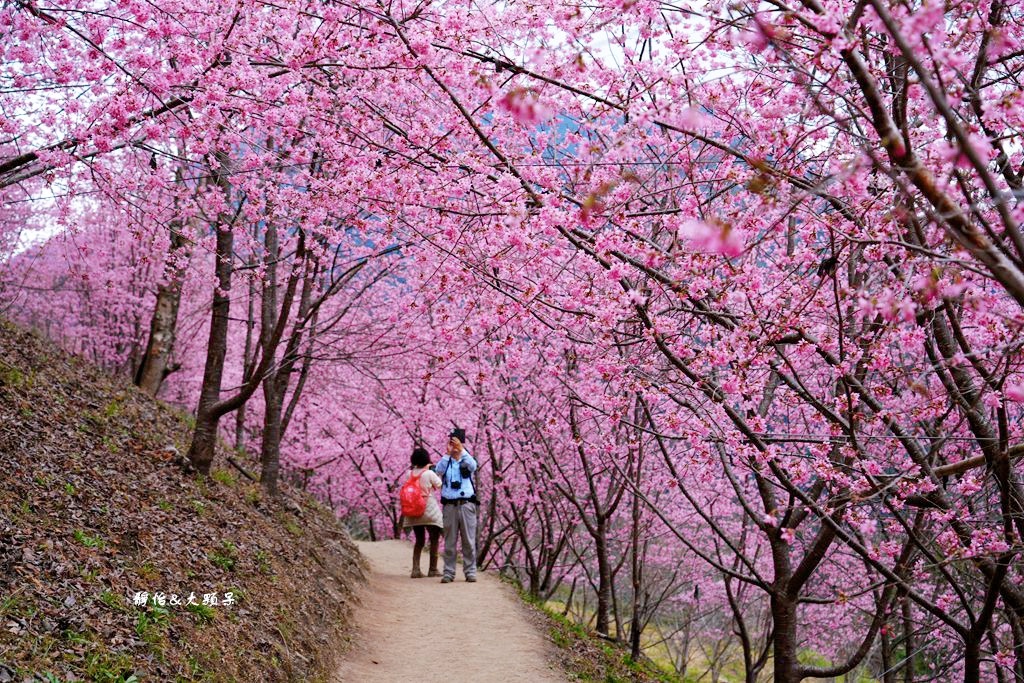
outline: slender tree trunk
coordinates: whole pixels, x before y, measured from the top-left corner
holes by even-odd
[[[278,297],[277,266],[280,250],[276,226],[272,222],[267,225],[264,239],[265,259],[266,269],[261,304],[261,339],[265,342],[262,350],[263,358],[271,361],[269,375],[263,382],[264,404],[264,421],[261,448],[261,484],[274,497],[277,493],[277,483],[281,420],[283,398],[279,389],[277,360],[268,354],[275,354],[275,349],[270,347],[272,330],[277,324],[277,301]]]
[[[641,539],[642,510],[640,497],[635,490],[632,495],[631,524],[631,560],[632,610],[630,626],[630,639],[631,657],[635,660],[639,659],[641,652],[641,637],[643,629],[643,613],[646,608],[645,601],[642,596],[644,560]],[[638,433],[635,461],[632,470],[634,486],[638,488],[640,484],[640,475],[643,465],[642,433]],[[635,424],[641,424],[642,416],[642,408],[637,401],[634,418]]]
[[[594,539],[598,565],[598,579],[596,625],[597,632],[603,635],[610,636],[610,615],[612,584],[611,567],[608,555],[607,538],[607,522],[603,518],[598,520]]]
[[[263,384],[265,406],[263,436],[261,446],[261,483],[270,496],[277,496],[280,466],[280,446],[293,409],[304,383],[300,380],[293,393],[292,401],[286,414],[284,406],[290,380],[302,342],[304,326],[309,311],[315,275],[308,273],[304,280],[296,322],[280,362],[272,362]],[[263,301],[264,338],[271,339],[271,329],[277,325],[277,297],[276,268],[268,268],[268,282]],[[268,228],[267,238],[268,254],[273,253],[275,262],[279,253],[276,231]],[[275,349],[265,348],[264,354],[275,354]],[[296,264],[294,268],[307,268],[306,263]],[[308,364],[304,363],[304,371],[308,371]],[[265,355],[268,360],[273,356]]]
[[[187,255],[183,258],[187,242],[181,231],[181,223],[173,222],[170,229],[170,242],[167,254],[167,265],[165,269],[165,276],[157,287],[156,301],[150,324],[148,339],[144,355],[135,375],[135,384],[144,392],[151,396],[156,396],[169,370],[169,360],[175,343],[182,288],[187,265]]]
[[[1015,676],[1015,680],[1024,681],[1024,624],[1018,613],[1008,608],[1006,611],[1007,618],[1010,623],[1013,648],[1015,655],[1015,663],[1013,671]]]
[[[613,589],[611,592],[611,620],[615,626],[615,633],[614,637],[616,641],[622,641],[625,633],[625,629],[622,618],[622,613],[620,609],[618,592]],[[612,586],[614,586],[616,578],[618,574],[618,567],[613,567],[612,574]]]
[[[903,627],[903,638],[905,653],[905,659],[903,673],[903,683],[914,683],[916,657],[916,642],[914,638],[914,632],[912,606],[910,599],[904,595],[901,607]]]
[[[639,527],[639,502],[638,497],[634,495],[634,520],[632,536],[632,593],[633,601],[630,625],[630,640],[631,656],[634,660],[638,660],[641,654],[641,639],[643,628],[643,612],[645,608],[642,592],[642,580],[643,564],[640,556]]]
[[[985,630],[991,652],[998,652],[1000,649],[1000,644],[996,636],[995,630],[991,627]],[[997,683],[1009,683],[1008,679],[1005,672],[1004,667],[996,665],[993,667],[996,677]]]
[[[1014,671],[1016,679],[1024,682],[1024,620],[1021,619],[1018,613],[1010,609],[1006,609],[1007,617],[1010,623],[1015,659]]]
[[[883,683],[896,683],[896,674],[893,670],[892,661],[892,642],[887,632],[883,632],[881,635],[880,652],[881,666],[883,673],[882,675]]]
[[[278,496],[278,488],[280,453],[280,446],[282,438],[282,417],[284,392],[279,382],[272,379],[264,382],[264,392],[265,406],[263,436],[261,447],[261,483],[270,496]]]
[[[260,385],[275,359],[276,352],[288,320],[300,273],[295,268],[289,277],[282,301],[282,306],[268,340],[261,339],[261,347],[265,350],[250,377],[234,395],[221,400],[220,391],[226,350],[230,301],[228,294],[231,282],[232,264],[233,229],[228,222],[222,221],[222,228],[218,230],[216,251],[218,281],[219,285],[215,291],[207,358],[193,438],[188,457],[202,474],[208,473],[214,456],[218,422],[222,416],[242,406]],[[304,233],[299,232],[295,261],[302,261],[305,257]]]
[[[256,287],[254,278],[250,278],[248,286],[247,316],[245,345],[243,351],[243,381],[248,381],[251,375],[253,360],[253,335],[255,324],[255,307]],[[236,412],[235,423],[235,449],[240,452],[246,447],[245,422],[248,404],[243,404]],[[254,256],[249,259],[249,266],[255,266]]]
[[[208,474],[214,457],[220,413],[214,409],[219,402],[226,355],[230,309],[230,290],[233,271],[233,253],[234,235],[232,223],[223,219],[216,228],[215,269],[217,284],[214,290],[211,312],[211,321],[206,360],[196,417],[196,424],[188,455],[189,459],[200,473]]]
[[[495,529],[497,518],[497,510],[499,491],[500,487],[498,486],[499,474],[502,470],[502,463],[493,446],[493,439],[489,428],[485,427],[483,432],[485,436],[485,442],[491,465],[492,484],[487,507],[487,523],[480,526],[486,530],[478,544],[477,563],[480,568],[484,568],[484,561],[489,552],[495,536]]]
[[[682,642],[680,648],[680,653],[675,668],[680,677],[685,680],[689,664],[689,652],[691,641],[691,634],[693,619],[691,610],[687,609],[684,618],[685,619],[683,631]]]

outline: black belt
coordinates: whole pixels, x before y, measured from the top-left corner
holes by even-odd
[[[441,501],[442,505],[462,505],[468,503],[473,503],[477,505],[478,501],[475,495],[468,498],[456,499],[450,499],[442,498]]]

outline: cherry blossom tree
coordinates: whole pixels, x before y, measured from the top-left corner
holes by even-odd
[[[793,681],[865,670],[884,680],[1024,678],[1024,492],[1022,465],[1024,279],[1021,8],[1010,3],[774,2],[442,3],[160,2],[12,3],[0,10],[0,23],[10,35],[0,76],[3,310],[116,371],[134,375],[145,390],[198,409],[190,459],[205,473],[233,410],[235,443],[258,436],[262,481],[274,492],[279,476],[311,490],[374,537],[400,533],[394,495],[416,442],[439,450],[452,421],[469,430],[482,492],[480,561],[517,577],[536,598],[565,598],[565,608],[639,654],[644,631],[673,632],[679,670],[702,648],[712,673],[740,660],[747,680]],[[28,249],[16,237],[29,221],[50,223],[54,236]]]

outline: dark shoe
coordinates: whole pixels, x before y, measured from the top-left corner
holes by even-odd
[[[469,582],[477,582],[477,579],[475,575],[471,575],[466,577],[466,581]]]
[[[414,568],[411,573],[410,578],[414,579],[421,578],[424,576],[422,572],[419,568]]]
[[[427,576],[432,578],[441,576],[441,573],[436,569],[430,569],[428,572]]]
[[[453,582],[453,578],[445,576],[446,577],[443,577],[440,583],[445,584]]]

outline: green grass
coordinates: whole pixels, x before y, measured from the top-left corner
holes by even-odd
[[[100,659],[100,655],[91,655],[88,664],[88,669],[93,677],[92,680],[98,683],[140,683],[140,679],[133,673],[121,673],[120,669],[122,665],[131,666],[131,660],[125,655],[114,655],[117,659],[111,664],[109,659]]]
[[[30,377],[16,367],[4,364],[0,364],[0,383],[15,389],[23,389],[28,387],[31,383]]]
[[[204,498],[210,498],[209,482],[209,476],[198,474],[194,480],[197,491]]]
[[[0,600],[0,616],[14,615],[18,615],[20,607],[24,601],[17,595],[10,595]]]
[[[152,562],[147,561],[140,565],[137,571],[140,578],[146,581],[152,581],[160,577],[160,573]]]
[[[71,683],[71,681],[89,681],[93,683],[139,683],[140,680],[135,673],[134,661],[131,655],[125,652],[112,652],[102,641],[101,637],[93,631],[78,631],[66,628],[60,635],[62,641],[70,646],[69,651],[78,654],[67,661],[76,673],[72,677],[64,679],[51,672],[37,673],[29,680],[50,683]]]
[[[206,625],[213,622],[215,615],[215,610],[210,606],[199,603],[186,605],[186,610],[191,613],[194,620],[197,624]]]
[[[268,575],[273,572],[270,562],[270,555],[260,548],[254,553],[254,558],[257,564],[258,570],[263,574]]]
[[[73,532],[73,537],[82,545],[89,548],[101,548],[106,544],[100,536],[90,536],[80,529]]]
[[[140,679],[135,675],[131,656],[126,653],[112,653],[104,649],[86,655],[85,668],[87,679],[96,683],[138,683]]]
[[[235,586],[227,589],[224,593],[231,593],[234,601],[234,605],[236,608],[245,597],[245,593],[239,586]]]
[[[104,590],[99,597],[99,601],[115,612],[122,612],[126,610],[123,598],[119,595],[109,590]]]
[[[91,641],[87,634],[77,632],[71,629],[66,629],[62,634],[63,639],[68,642],[74,644],[89,644]]]
[[[82,412],[82,416],[84,421],[79,427],[86,427],[85,431],[90,431],[86,423],[93,426],[102,426],[106,425],[107,420],[102,413],[90,410]]]
[[[259,486],[253,485],[246,490],[244,496],[247,503],[256,507],[262,500],[262,492]]]
[[[151,602],[139,610],[136,621],[136,634],[144,641],[152,646],[159,645],[163,639],[163,633],[169,624],[170,620],[170,613],[167,608]]]
[[[196,655],[189,655],[186,661],[186,668],[184,672],[176,676],[175,683],[213,683],[217,680],[211,672],[207,670]]]
[[[237,560],[237,547],[230,541],[224,540],[219,549],[211,551],[207,556],[208,560],[216,566],[227,571],[233,571]]]
[[[118,416],[122,411],[122,399],[115,398],[103,409],[103,415],[108,421]]]
[[[231,473],[225,470],[216,470],[211,473],[211,478],[215,481],[224,485],[233,487],[236,484],[237,480]]]

